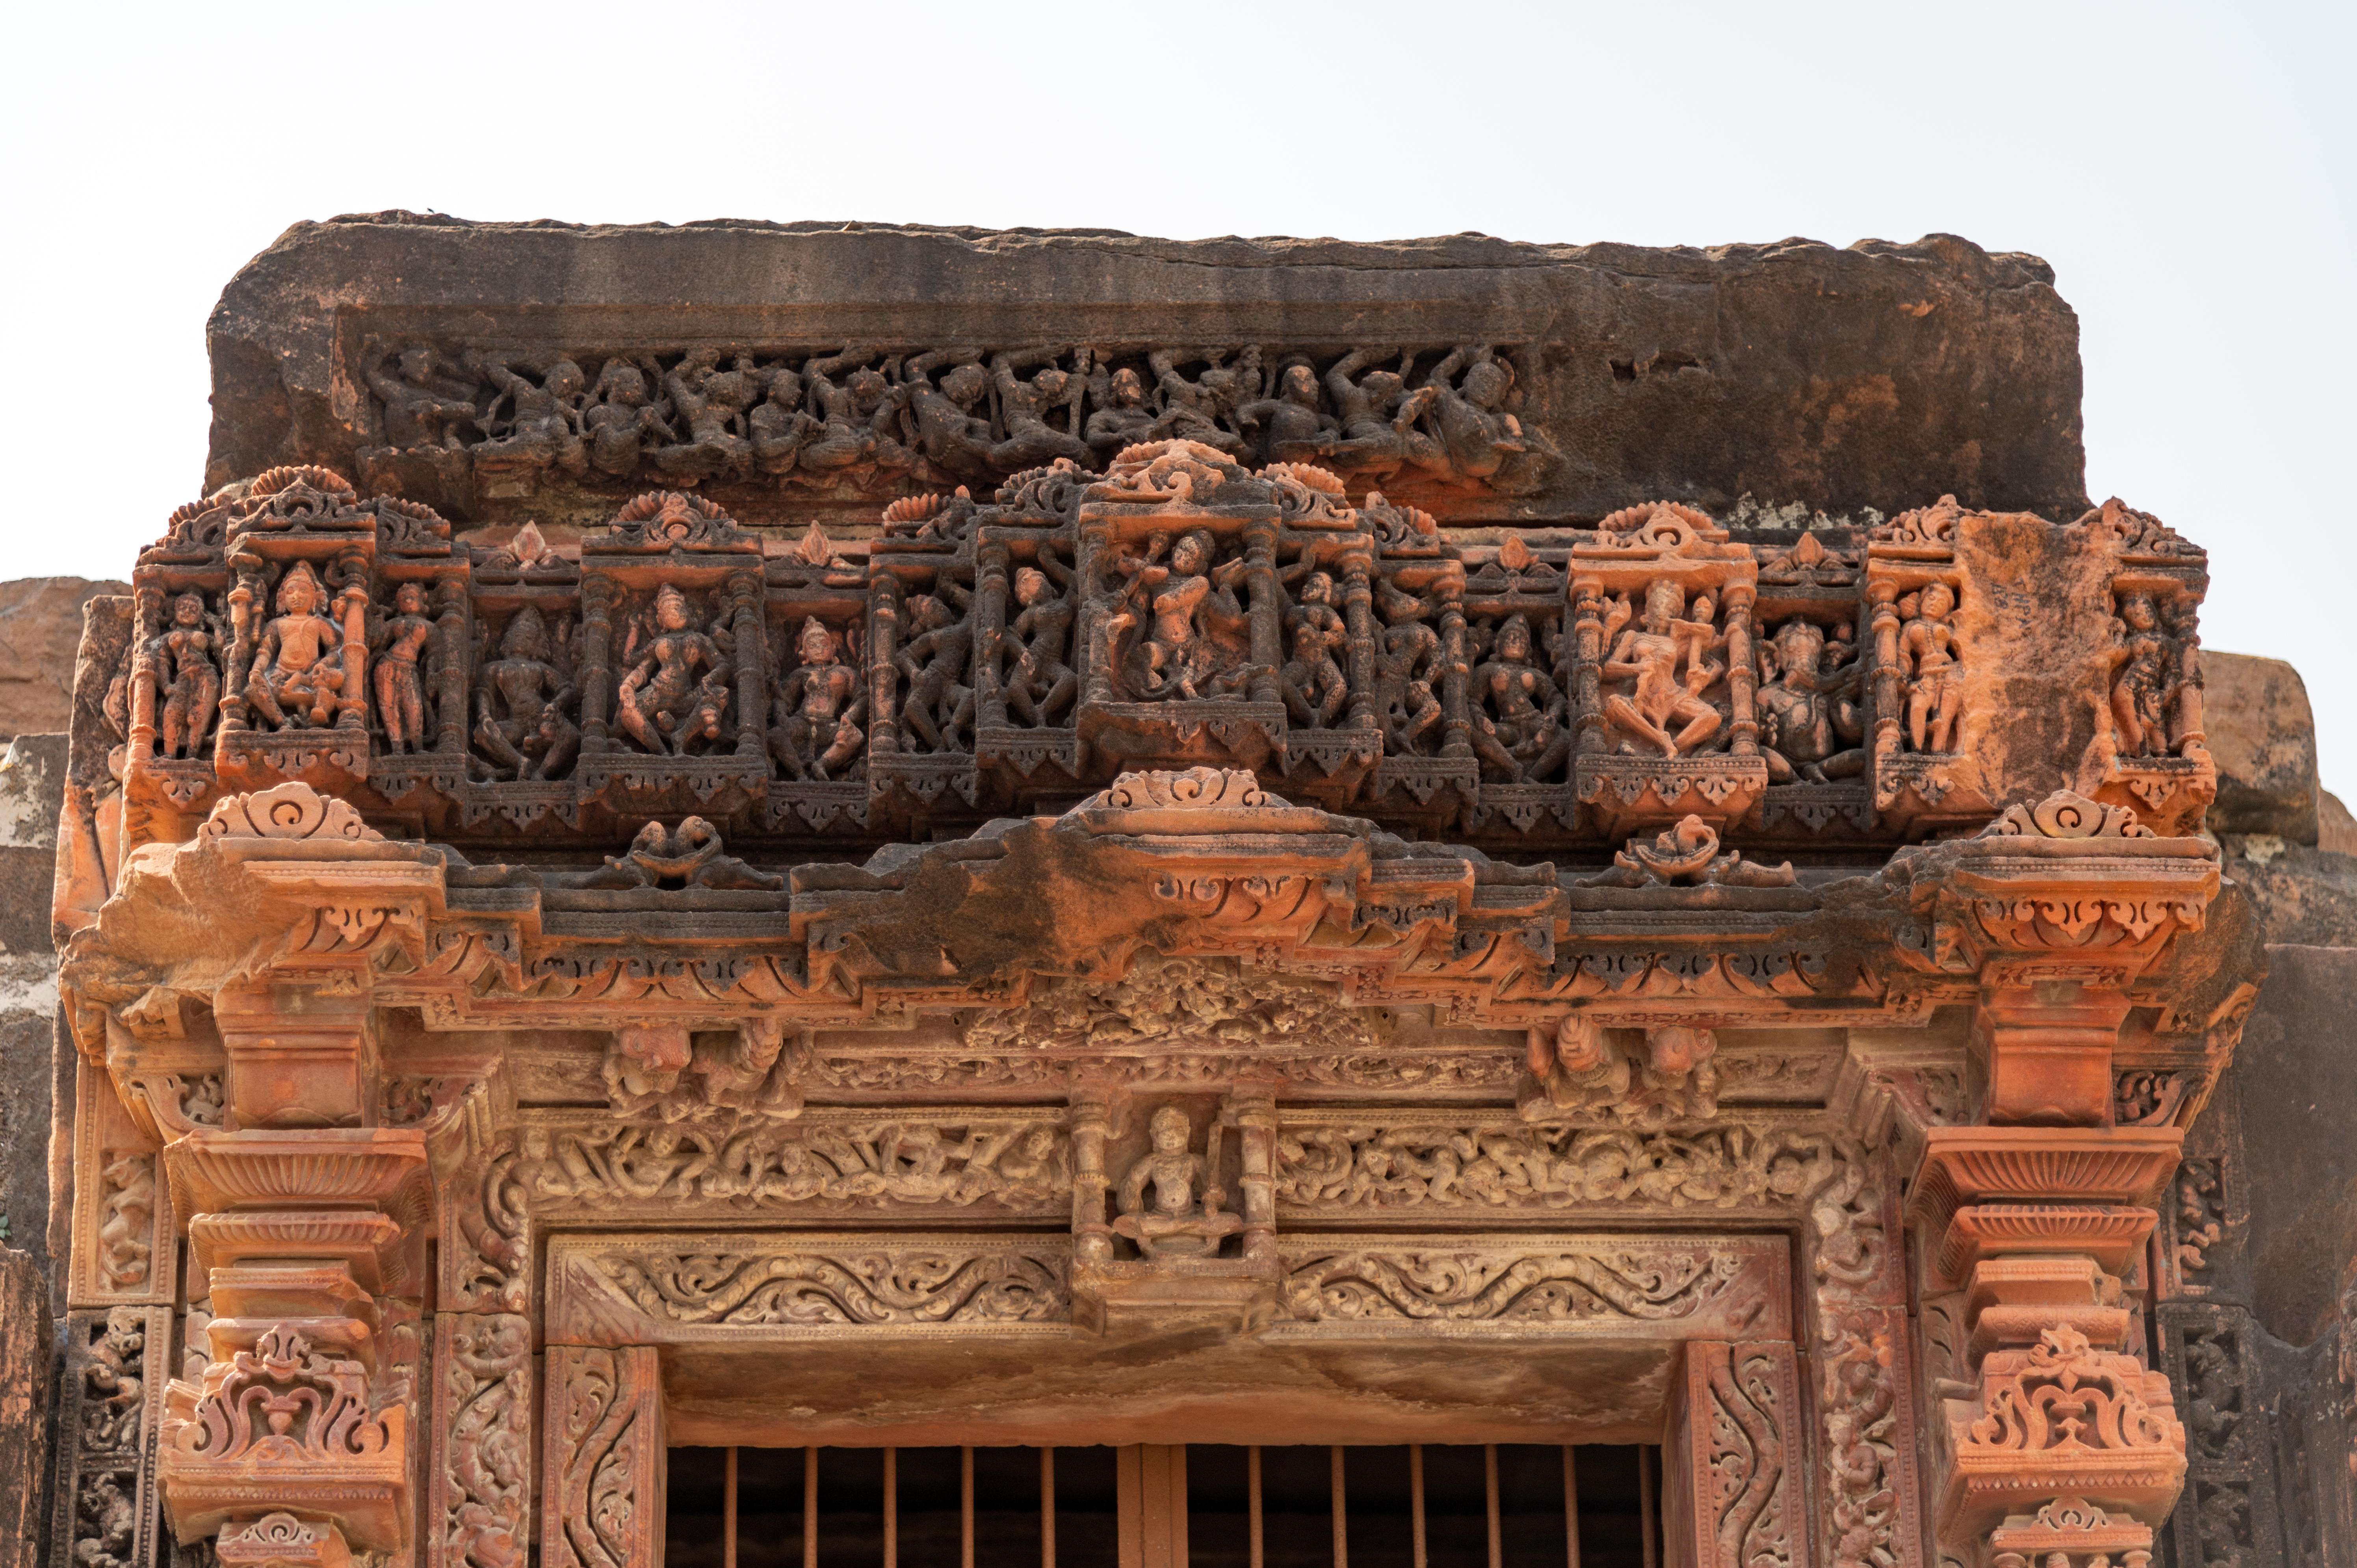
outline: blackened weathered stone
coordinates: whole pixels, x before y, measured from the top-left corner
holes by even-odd
[[[1706,249],[1522,244],[1474,234],[1376,244],[1293,239],[1167,241],[1103,231],[1017,231],[728,221],[677,228],[456,223],[388,212],[294,226],[231,282],[209,326],[215,392],[208,489],[282,463],[320,463],[354,475],[357,453],[385,442],[363,363],[390,341],[429,341],[447,353],[794,348],[874,344],[899,352],[951,345],[1213,343],[1291,348],[1509,343],[1521,371],[1518,413],[1561,454],[1535,489],[1441,507],[1459,518],[1594,518],[1644,499],[1674,498],[1720,510],[1749,492],[1762,502],[1890,512],[1951,492],[1969,505],[2070,518],[2084,508],[2077,323],[2044,262],[1939,234],[1905,245],[1867,240],[1844,251],[1805,240]],[[739,521],[774,521],[780,492],[743,484],[725,497]],[[501,514],[436,482],[416,497],[461,516]],[[545,521],[572,520],[565,496],[542,493],[524,510]],[[610,515],[611,500],[580,494],[581,516]]]

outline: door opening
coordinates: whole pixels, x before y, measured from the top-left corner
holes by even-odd
[[[670,1451],[667,1568],[1659,1568],[1656,1447],[1519,1444],[1298,1447],[1192,1446],[753,1449],[680,1448]]]

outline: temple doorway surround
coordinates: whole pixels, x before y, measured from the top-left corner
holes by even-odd
[[[178,512],[87,628],[56,903],[76,1077],[74,1230],[55,1551],[77,1568],[160,1568],[175,1549],[239,1568],[744,1568],[908,1558],[1129,1563],[1342,1562],[1654,1563],[1659,1568],[2137,1567],[2180,1500],[2186,1434],[2152,1332],[2200,1227],[2158,1207],[2265,968],[2255,925],[2199,830],[2216,777],[2201,741],[2199,548],[2126,505],[1993,510],[1946,498],[1817,525],[1577,477],[1567,398],[1679,396],[1706,378],[1580,361],[1507,289],[1501,319],[1443,347],[1370,346],[1474,306],[1226,303],[1235,342],[1059,329],[995,346],[850,349],[740,311],[725,339],[672,342],[675,313],[514,312],[530,346],[481,338],[476,305],[345,315],[318,352],[356,425],[349,457],[260,467]]]

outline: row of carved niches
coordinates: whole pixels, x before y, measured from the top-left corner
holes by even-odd
[[[1512,854],[1612,843],[1693,815],[1731,839],[1836,851],[1976,826],[2079,753],[2080,788],[2170,832],[2192,832],[2214,786],[2201,738],[2197,619],[2205,558],[2154,520],[2113,503],[2069,526],[1939,504],[1874,526],[1741,540],[1690,507],[1649,503],[1579,527],[1454,537],[1426,512],[1305,463],[1246,467],[1208,444],[1168,440],[1123,448],[1102,474],[1060,457],[977,499],[966,489],[893,501],[857,542],[742,528],[704,494],[652,491],[624,503],[604,528],[553,541],[534,524],[470,542],[414,502],[362,497],[325,469],[279,469],[180,511],[139,564],[127,653],[106,694],[136,838],[179,836],[222,793],[301,779],[394,829],[447,839],[611,843],[651,818],[702,815],[738,840],[889,842],[1071,805],[1125,768],[1247,768],[1291,799]],[[2014,538],[2029,529],[2072,569],[2018,577]],[[2035,743],[2050,713],[2090,730]]]
[[[503,515],[528,502],[539,516],[578,499],[591,516],[617,492],[656,485],[720,491],[751,516],[790,504],[854,503],[931,489],[981,488],[1059,459],[1102,469],[1125,446],[1171,438],[1196,441],[1245,464],[1317,463],[1356,481],[1432,497],[1530,494],[1558,459],[1544,438],[1520,423],[1519,349],[1492,345],[1290,348],[1278,345],[1116,346],[1032,345],[913,349],[866,346],[540,349],[370,338],[361,357],[377,440],[358,454],[361,479],[372,489],[414,498],[461,517]]]

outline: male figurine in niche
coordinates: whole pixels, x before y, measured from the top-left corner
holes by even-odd
[[[1224,1194],[1215,1182],[1211,1166],[1219,1147],[1216,1124],[1211,1133],[1211,1158],[1190,1152],[1191,1129],[1187,1112],[1177,1105],[1164,1105],[1154,1113],[1149,1124],[1151,1150],[1132,1165],[1116,1192],[1120,1215],[1114,1223],[1114,1231],[1135,1241],[1146,1259],[1215,1255],[1222,1239],[1243,1229],[1241,1217],[1221,1210]]]

